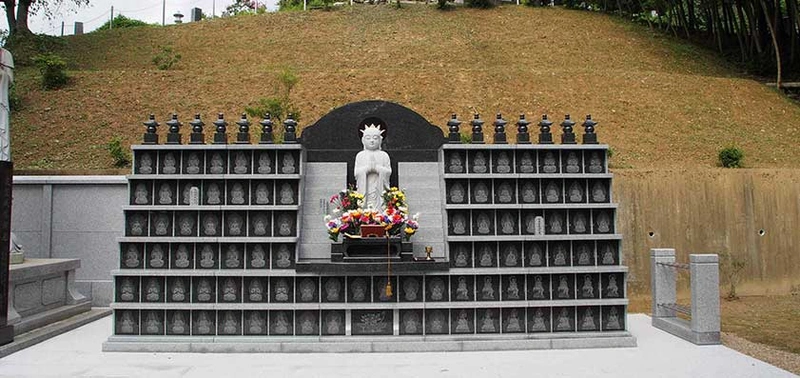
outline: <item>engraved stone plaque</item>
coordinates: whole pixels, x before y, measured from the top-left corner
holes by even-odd
[[[499,285],[500,277],[498,276],[476,276],[477,290],[477,299],[483,301],[496,301],[500,299]]]
[[[241,335],[241,311],[229,310],[224,311],[220,311],[219,316],[219,324],[218,335],[225,335],[230,336]]]
[[[422,314],[422,310],[400,310],[400,335],[420,335],[423,333]]]
[[[538,307],[536,308],[528,308],[527,312],[529,315],[528,328],[528,332],[532,333],[541,332],[551,332],[551,323],[550,318],[551,312],[550,308],[542,308]]]
[[[524,308],[502,308],[503,326],[503,333],[521,333],[525,332],[525,312]]]
[[[319,328],[319,312],[315,310],[307,310],[303,311],[297,311],[296,314],[296,326],[295,324],[296,335],[305,336],[318,336],[320,331]]]
[[[243,330],[245,335],[267,335],[266,316],[266,312],[262,311],[244,311],[244,315]]]
[[[273,269],[290,269],[294,267],[294,250],[295,248],[293,244],[273,244],[272,248],[273,258]]]
[[[294,298],[293,285],[293,277],[270,277],[270,288],[271,292],[270,301],[272,303],[292,303]]]
[[[513,164],[510,156],[508,152],[503,150],[499,151],[494,154],[494,172],[496,173],[503,174],[512,173],[512,168]]]
[[[344,281],[342,277],[324,277],[323,279],[323,283],[322,302],[344,302]]]
[[[116,297],[118,301],[125,302],[139,302],[139,277],[116,277]]]
[[[548,300],[551,298],[550,293],[550,275],[530,275],[527,277],[528,283],[528,300]]]
[[[471,244],[467,243],[450,243],[451,263],[451,267],[460,268],[472,267],[472,257]]]
[[[475,333],[474,320],[474,309],[450,309],[451,323],[451,333],[456,334],[468,334]]]
[[[392,335],[393,331],[393,314],[391,310],[352,310],[352,324],[351,329],[353,335]]]
[[[233,151],[230,153],[231,159],[232,173],[237,174],[250,174],[250,160],[251,159],[249,151]]]
[[[258,154],[258,165],[257,172],[260,174],[269,174],[274,172],[274,169],[272,165],[273,160],[271,151],[263,151]]]
[[[319,282],[317,277],[298,277],[298,281],[296,295],[296,302],[301,303],[319,303],[319,292],[318,290]]]
[[[478,319],[477,329],[478,333],[500,333],[500,309],[485,308],[487,309],[477,309],[478,315],[477,319]]]
[[[423,297],[422,286],[422,276],[402,276],[400,279],[400,287],[401,293],[398,295],[401,302],[421,302]]]
[[[341,310],[324,310],[322,313],[323,324],[322,325],[322,335],[345,335],[345,311]]]
[[[192,335],[214,335],[216,330],[216,319],[214,311],[204,310],[199,310],[195,311],[192,311],[192,315],[193,319],[192,324]]]
[[[143,322],[142,325],[142,334],[149,335],[164,335],[164,312],[160,310],[149,310],[147,311],[142,311]]]
[[[244,281],[246,293],[243,296],[244,301],[248,303],[256,303],[267,302],[268,294],[268,282],[266,277],[246,277]]]
[[[513,275],[509,276],[503,276],[502,295],[502,300],[510,301],[519,300],[525,300],[524,289],[525,291],[524,284],[525,280],[524,276],[520,275]]]
[[[578,307],[578,331],[600,331],[600,313],[599,306],[592,306],[590,307]]]
[[[134,310],[122,310],[120,311],[115,311],[116,318],[114,324],[116,331],[118,335],[139,335],[139,312]]]
[[[197,269],[214,269],[218,267],[218,244],[198,244],[196,248],[196,253]]]
[[[426,301],[433,302],[444,301],[448,301],[449,295],[448,285],[449,281],[447,276],[426,276],[426,286],[427,294]]]
[[[294,319],[292,311],[278,310],[276,311],[269,311],[270,330],[269,328],[270,335],[292,335],[294,332]]]
[[[430,309],[425,311],[425,334],[449,334],[449,313],[447,310],[435,309]]]
[[[451,294],[451,300],[456,301],[470,301],[474,300],[474,276],[467,276],[462,275],[458,276],[450,276],[452,293]]]
[[[265,244],[248,244],[247,247],[248,252],[247,267],[249,269],[264,269],[268,268],[269,264],[269,245]]]
[[[193,289],[192,293],[193,297],[193,303],[216,303],[216,279],[213,277],[192,277]]]
[[[140,243],[130,243],[126,244],[122,244],[122,250],[121,269],[137,269],[143,267],[143,259],[144,245]]]
[[[167,310],[167,335],[190,335],[190,312],[187,310]]]

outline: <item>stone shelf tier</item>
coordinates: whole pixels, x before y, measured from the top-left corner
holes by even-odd
[[[296,211],[301,208],[297,205],[201,205],[197,206],[181,205],[130,205],[122,207],[124,211],[218,211],[222,210],[235,211],[281,211],[285,210]]]
[[[506,209],[515,210],[540,210],[575,209],[617,209],[619,204],[613,203],[568,203],[566,204],[446,204],[446,209],[451,210],[469,210],[473,209],[478,210],[484,209],[491,210],[502,210]]]
[[[622,234],[570,234],[568,235],[558,234],[552,235],[477,235],[471,236],[467,235],[461,236],[457,236],[451,235],[447,237],[448,241],[457,242],[463,242],[474,241],[478,242],[499,241],[560,241],[583,240],[622,240]]]
[[[314,310],[318,309],[325,310],[348,309],[384,309],[388,306],[386,302],[378,303],[292,303],[290,307],[283,303],[212,303],[208,304],[198,303],[131,303],[118,302],[111,304],[111,309],[169,310]],[[405,309],[434,309],[465,308],[516,308],[523,307],[544,308],[556,306],[565,307],[606,306],[615,306],[628,305],[629,299],[604,299],[602,300],[552,300],[532,301],[528,300],[518,301],[484,302],[465,302],[389,303],[392,308]]]
[[[121,243],[143,243],[145,242],[154,244],[167,243],[256,243],[295,243],[299,239],[296,237],[274,237],[264,236],[242,237],[189,237],[155,236],[145,237],[147,236],[135,237],[132,236],[128,237],[119,237],[115,239]]]
[[[125,176],[130,180],[150,180],[154,179],[165,180],[201,180],[243,180],[247,179],[254,180],[279,180],[283,179],[292,180],[297,180],[303,177],[299,174],[209,174],[205,175],[199,174],[186,174],[182,175],[178,174],[130,174]]]

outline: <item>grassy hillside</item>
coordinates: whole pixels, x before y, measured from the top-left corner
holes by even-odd
[[[589,112],[599,123],[599,137],[616,151],[612,162],[618,167],[659,168],[714,166],[718,149],[735,142],[747,152],[746,165],[752,167],[800,167],[800,107],[727,66],[709,53],[606,15],[553,8],[502,7],[486,11],[465,9],[443,12],[424,6],[405,6],[402,10],[387,6],[363,6],[328,12],[294,12],[224,19],[166,27],[106,31],[69,38],[61,53],[71,62],[73,81],[67,88],[52,92],[39,91],[36,71],[20,70],[18,77],[26,108],[13,115],[13,146],[18,169],[101,169],[111,167],[111,159],[103,146],[116,135],[128,143],[140,143],[145,116],[152,111],[162,123],[173,110],[187,123],[194,112],[201,112],[208,124],[216,112],[223,112],[233,122],[248,104],[277,93],[276,72],[291,66],[301,78],[291,97],[302,112],[301,126],[310,124],[335,107],[365,99],[385,99],[409,106],[436,124],[444,125],[452,111],[467,121],[474,110],[490,121],[498,110],[512,123],[522,111],[533,121],[546,112],[558,123],[566,112],[579,119]],[[184,57],[171,71],[158,71],[150,60],[166,44]]]

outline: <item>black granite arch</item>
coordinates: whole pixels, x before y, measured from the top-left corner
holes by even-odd
[[[444,134],[441,128],[432,124],[416,112],[396,103],[378,100],[370,100],[347,104],[333,110],[319,119],[316,123],[303,129],[300,140],[306,151],[307,162],[348,162],[348,183],[355,183],[352,174],[356,154],[362,150],[361,131],[366,126],[372,124],[379,125],[384,131],[382,149],[390,155],[392,164],[391,184],[397,186],[397,162],[438,162],[438,150],[445,141]]]

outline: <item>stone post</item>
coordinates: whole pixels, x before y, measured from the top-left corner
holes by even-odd
[[[472,128],[472,144],[484,144],[484,139],[482,127],[484,123],[484,121],[480,119],[480,115],[478,113],[474,113],[474,118],[471,122]]]
[[[178,117],[177,114],[173,113],[171,119],[166,123],[169,127],[169,131],[167,135],[167,139],[166,144],[181,144],[181,139],[180,128],[182,125],[182,123],[178,121]]]
[[[294,119],[294,115],[290,113],[287,118],[287,119],[283,121],[284,131],[284,143],[290,144],[297,143],[297,137],[296,133],[297,123]]]
[[[457,114],[453,113],[450,120],[447,123],[449,132],[449,136],[448,141],[450,143],[461,144],[460,125],[462,122],[457,119]]]
[[[190,135],[190,144],[205,144],[205,137],[203,132],[203,128],[204,124],[202,121],[199,112],[195,116],[194,120],[189,123],[192,127],[192,132]]]
[[[259,144],[273,144],[273,127],[274,125],[271,119],[271,115],[268,111],[264,116],[264,117],[260,123],[262,127],[262,131]]]
[[[501,113],[497,113],[496,119],[493,124],[495,133],[494,134],[494,144],[507,144],[507,140],[505,130],[505,125],[508,123],[502,117]]]
[[[143,123],[146,128],[146,132],[143,136],[143,144],[150,145],[158,144],[158,140],[157,127],[160,125],[155,120],[154,114],[150,114],[148,119],[149,120]]]
[[[719,343],[720,337],[720,309],[719,286],[719,259],[717,254],[691,254],[689,257],[690,263],[689,267],[691,280],[691,306],[692,310],[691,323],[691,329],[701,344]]]
[[[674,268],[669,266],[661,265],[659,263],[675,263],[675,249],[650,249],[651,263],[651,280],[652,302],[652,314],[653,318],[676,317],[675,310],[658,306],[658,304],[671,303],[676,303],[676,273]]]
[[[218,113],[218,119],[212,123],[216,126],[216,131],[214,137],[213,144],[227,144],[227,127],[228,123],[224,119],[223,113]]]
[[[517,122],[517,129],[518,133],[517,136],[517,144],[531,144],[529,130],[528,132],[528,127],[531,123],[525,119],[525,114],[520,114],[519,119]]]
[[[14,331],[13,326],[8,325],[9,316],[7,310],[10,308],[8,295],[9,291],[9,269],[11,220],[13,164],[11,161],[0,161],[0,346],[12,342],[14,338]]]
[[[236,144],[250,144],[250,136],[249,129],[250,123],[248,119],[246,113],[242,113],[241,119],[235,123],[239,126],[239,131],[237,135],[237,139]]]

